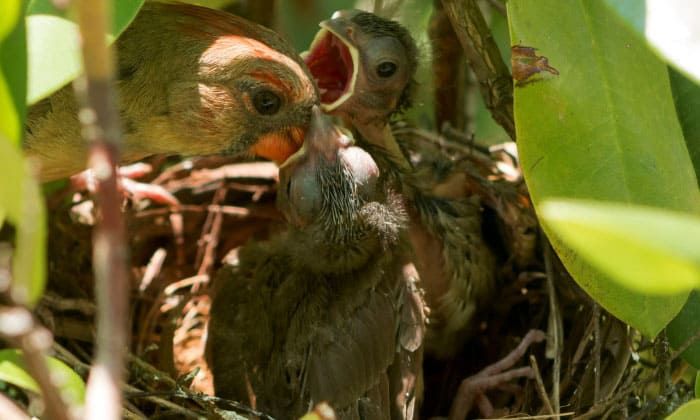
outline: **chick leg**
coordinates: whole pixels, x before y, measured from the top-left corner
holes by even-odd
[[[464,379],[460,385],[452,404],[448,418],[450,420],[461,420],[465,419],[475,403],[483,417],[491,417],[493,413],[493,407],[485,392],[516,378],[523,377],[532,377],[533,373],[530,366],[509,370],[525,353],[531,344],[540,342],[545,339],[545,333],[539,330],[530,330],[516,348],[503,358],[495,363],[488,366],[476,374]]]

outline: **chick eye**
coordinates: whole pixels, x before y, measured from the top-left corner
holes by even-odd
[[[273,92],[266,89],[262,89],[253,94],[253,105],[258,113],[262,115],[272,115],[276,114],[279,110],[281,105],[281,100],[279,96]]]
[[[396,72],[397,68],[396,64],[392,62],[386,61],[379,64],[376,69],[377,75],[382,78],[387,78],[391,76]]]

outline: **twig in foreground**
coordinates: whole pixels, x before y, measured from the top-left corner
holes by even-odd
[[[79,114],[84,135],[90,144],[89,162],[97,180],[96,200],[99,210],[100,220],[93,231],[93,261],[97,307],[97,354],[88,382],[84,417],[111,420],[121,419],[122,413],[121,385],[123,378],[125,349],[127,344],[128,302],[129,281],[126,267],[127,257],[124,223],[121,211],[121,195],[118,190],[116,165],[119,142],[118,118],[112,88],[114,61],[105,37],[111,18],[110,2],[103,0],[76,0],[78,21],[81,35],[85,76],[76,82],[76,96],[83,101]]]

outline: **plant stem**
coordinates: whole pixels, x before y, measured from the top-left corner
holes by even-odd
[[[128,301],[129,284],[126,266],[127,252],[121,206],[121,195],[118,189],[116,164],[119,144],[119,128],[112,83],[114,71],[114,60],[105,38],[111,13],[111,2],[104,0],[77,0],[76,4],[82,42],[85,76],[76,82],[76,94],[82,101],[82,106],[79,114],[85,138],[90,144],[89,164],[97,180],[96,197],[99,219],[93,233],[93,261],[97,307],[97,346],[96,357],[89,377],[86,397],[85,418],[120,419],[122,408],[121,383],[123,378],[125,349],[127,345]]]

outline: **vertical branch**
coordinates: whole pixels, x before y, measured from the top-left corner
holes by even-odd
[[[445,122],[460,130],[465,128],[464,108],[465,96],[465,71],[464,56],[460,43],[444,10],[441,0],[434,0],[434,6],[428,29],[432,50],[432,65],[434,77],[435,95],[435,124],[439,131]]]
[[[90,374],[86,398],[86,418],[121,419],[121,398],[120,385],[122,381],[125,350],[127,344],[128,304],[129,281],[126,267],[127,253],[121,207],[121,195],[118,190],[116,164],[119,139],[118,117],[115,108],[114,93],[111,89],[114,67],[112,54],[107,45],[105,36],[111,12],[108,7],[111,3],[106,0],[77,0],[78,18],[83,46],[85,77],[76,83],[76,91],[83,104],[79,114],[83,129],[83,135],[90,144],[89,165],[98,181],[95,200],[98,206],[99,221],[93,233],[93,261],[97,307],[97,345],[95,362]]]
[[[512,139],[515,139],[515,129],[513,113],[513,82],[507,66],[501,57],[497,46],[482,14],[475,0],[442,0],[444,9],[461,44],[465,54],[480,84],[482,96],[487,107],[496,121],[502,126]]]

